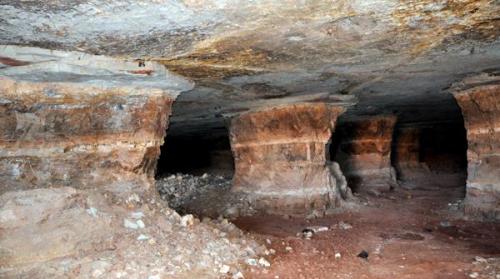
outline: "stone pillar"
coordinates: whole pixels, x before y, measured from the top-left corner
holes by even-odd
[[[398,175],[398,179],[402,181],[409,181],[424,176],[429,173],[428,168],[420,160],[420,146],[421,128],[413,127],[402,127],[397,130],[394,137],[395,145],[395,153],[393,157],[394,159],[393,163],[396,169]]]
[[[497,77],[497,80],[484,82],[483,85],[473,85],[480,83],[474,79],[463,83],[466,84],[473,84],[470,88],[455,90],[454,96],[462,110],[465,125],[467,133],[468,147],[467,155],[468,163],[468,170],[465,205],[465,209],[467,214],[489,220],[500,220],[500,81]]]
[[[271,108],[242,114],[232,120],[230,131],[231,146],[235,160],[235,170],[233,191],[247,195],[251,201],[252,205],[263,213],[304,215],[309,213],[313,210],[323,210],[331,206],[338,206],[342,195],[341,190],[337,189],[336,182],[326,158],[326,146],[331,136],[337,118],[344,110],[343,108],[317,103],[304,103]]]
[[[0,122],[0,192],[37,188],[69,186],[76,188],[103,188],[107,190],[141,193],[153,186],[156,163],[165,135],[172,104],[179,91],[170,88],[165,70],[162,66],[150,63],[140,69],[136,62],[126,62],[104,57],[72,52],[68,53],[31,48],[1,47],[2,55],[14,60],[22,60],[24,66],[3,68],[0,73]],[[181,87],[182,81],[178,80],[176,85]]]
[[[348,180],[349,186],[357,192],[364,192],[377,193],[389,190],[396,184],[395,173],[391,165],[391,147],[394,127],[396,122],[396,116],[375,116],[371,117],[365,117],[349,121],[339,127],[342,136],[336,158],[339,162]]]

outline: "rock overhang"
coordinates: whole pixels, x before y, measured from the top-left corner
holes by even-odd
[[[27,2],[5,1],[1,3],[5,16],[0,26],[5,32],[0,38],[0,42],[88,52],[133,58],[156,60],[173,71],[195,82],[195,88],[181,95],[177,102],[172,119],[172,133],[187,133],[198,131],[205,134],[224,127],[227,121],[221,116],[251,109],[242,104],[314,94],[325,91],[332,95],[355,95],[359,100],[359,104],[346,111],[345,118],[368,114],[393,113],[396,109],[401,122],[447,122],[458,110],[451,97],[441,93],[452,83],[471,73],[477,73],[499,67],[500,53],[497,15],[500,9],[497,3],[489,1],[430,1],[426,0],[403,2],[388,0],[358,1],[318,1],[312,2],[263,0],[250,2],[213,0],[193,1],[142,0],[136,1],[69,1],[56,0],[47,2]]]

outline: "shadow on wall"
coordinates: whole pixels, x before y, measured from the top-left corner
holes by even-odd
[[[167,136],[164,144],[161,148],[161,153],[157,167],[156,176],[159,177],[170,174],[179,173],[197,175],[201,175],[207,173],[229,177],[233,176],[234,170],[234,161],[230,146],[228,134],[208,137],[207,135],[171,136]]]

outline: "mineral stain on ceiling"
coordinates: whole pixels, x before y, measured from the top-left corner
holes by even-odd
[[[313,1],[283,0],[122,0],[114,1],[94,0],[0,1],[0,44],[30,45],[56,49],[81,51],[127,58],[160,61],[169,70],[195,82],[194,88],[181,94],[174,106],[174,113],[171,119],[171,133],[209,132],[224,126],[227,117],[252,108],[277,103],[304,101],[326,101],[350,106],[344,117],[349,118],[368,114],[397,113],[401,122],[417,123],[454,121],[447,116],[458,109],[446,91],[450,84],[467,76],[500,68],[500,1],[484,0],[406,0],[319,0]]]

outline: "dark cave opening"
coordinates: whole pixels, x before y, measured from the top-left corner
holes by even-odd
[[[230,146],[229,137],[226,130],[226,134],[222,133],[210,136],[202,134],[180,135],[166,135],[165,143],[161,148],[161,154],[157,165],[156,176],[159,177],[169,174],[181,173],[195,175],[199,176],[208,173],[216,175],[221,175],[227,177],[231,177],[234,171],[234,162]]]

